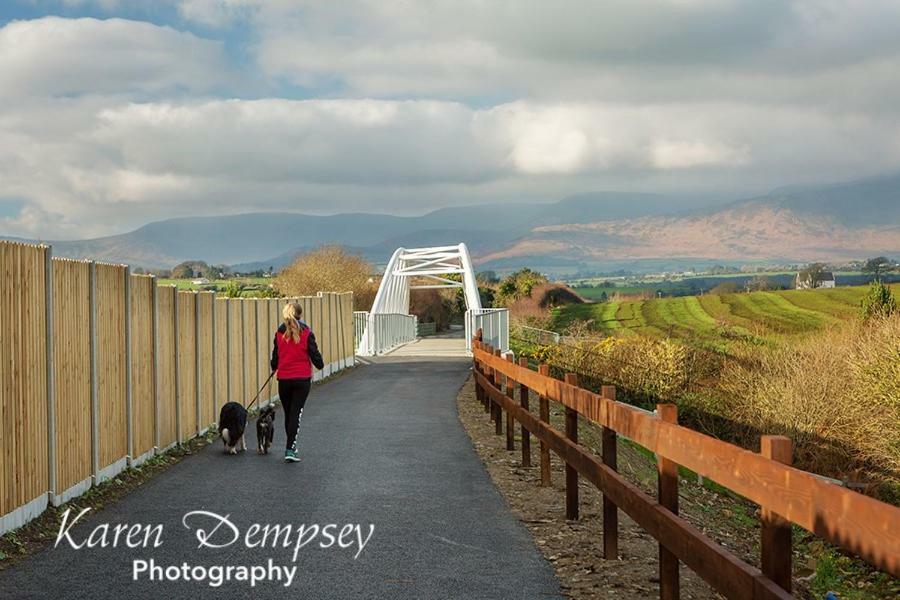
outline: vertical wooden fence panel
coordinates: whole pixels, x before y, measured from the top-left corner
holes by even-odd
[[[90,353],[90,266],[89,262],[53,259],[54,299],[54,373],[56,385],[56,430],[56,455],[57,489],[53,491],[52,503],[58,505],[88,489],[91,484],[92,467],[91,444],[91,376]]]
[[[157,359],[157,369],[158,387],[160,450],[166,449],[177,442],[178,434],[176,427],[177,394],[176,383],[176,355],[175,300],[174,287],[168,286],[160,286],[157,293],[157,328],[159,353]]]
[[[49,480],[48,457],[48,438],[46,272],[47,248],[7,242],[0,242],[0,320],[0,347],[3,351],[3,359],[0,363],[0,462],[0,532],[16,527],[37,515],[46,507]]]
[[[228,343],[228,298],[215,298],[215,307],[216,346],[215,351],[216,375],[215,381],[217,402],[215,407],[214,420],[218,421],[218,412],[225,403],[229,401],[228,394],[228,378],[230,377],[228,361],[228,354],[230,349]]]
[[[304,305],[304,314],[308,315],[307,323],[316,337],[319,348],[323,355],[323,359],[325,359],[322,341],[323,334],[322,321],[322,301],[321,297],[310,297],[301,299],[301,303],[308,304],[308,309]],[[319,371],[314,369],[314,380],[320,380],[325,376],[325,371]]]
[[[238,299],[228,299],[230,320],[229,331],[229,348],[230,364],[229,371],[230,393],[229,401],[243,402],[244,392],[244,384],[243,347],[244,331],[242,317],[243,301]]]
[[[126,383],[125,288],[126,267],[119,265],[96,264],[97,354],[98,397],[97,401],[99,462],[98,467],[98,483],[114,476],[125,468],[127,452]]]
[[[132,388],[132,429],[133,433],[132,464],[138,463],[150,456],[156,443],[155,436],[156,424],[155,393],[154,344],[153,339],[154,287],[156,283],[154,277],[139,275],[131,275],[131,350]]]
[[[268,301],[269,309],[269,323],[267,341],[266,365],[270,371],[270,357],[275,333],[281,322],[280,312],[281,310],[281,302],[275,298]],[[274,376],[269,385],[267,392],[269,400],[274,400],[277,393],[277,386]]]
[[[341,346],[343,358],[343,369],[352,365],[353,343],[353,338],[352,333],[353,329],[352,312],[352,293],[345,293],[340,296],[341,308],[341,333],[342,339]]]
[[[179,292],[177,296],[177,316],[178,354],[177,358],[178,378],[179,413],[180,440],[185,441],[195,436],[198,430],[196,353],[196,344],[195,340],[196,324],[195,315],[197,294],[193,292]]]
[[[218,417],[214,399],[216,383],[214,375],[213,317],[215,294],[211,292],[202,292],[197,295],[199,316],[198,329],[199,366],[200,372],[198,377],[200,402],[200,427],[202,431],[216,421]]]
[[[266,380],[269,374],[269,359],[268,355],[269,347],[268,342],[270,334],[268,313],[269,303],[268,299],[259,299],[254,302],[257,331],[256,339],[258,348],[257,353],[256,371],[259,384],[254,391],[254,395]],[[260,406],[266,404],[270,397],[267,393],[267,388],[261,392],[258,403]]]
[[[244,316],[244,334],[242,348],[245,358],[244,368],[245,386],[244,393],[239,401],[245,404],[250,402],[261,382],[258,381],[258,354],[256,309],[257,300],[251,299],[241,299],[241,303]]]

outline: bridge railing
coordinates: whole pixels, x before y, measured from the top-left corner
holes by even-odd
[[[781,436],[763,436],[758,454],[678,425],[676,405],[660,404],[654,414],[615,400],[615,386],[603,386],[600,395],[578,387],[576,374],[566,374],[564,382],[550,377],[547,364],[531,371],[525,358],[516,363],[500,357],[500,350],[473,339],[476,396],[494,421],[496,434],[502,434],[505,410],[507,450],[515,449],[514,421],[521,423],[522,466],[531,466],[530,435],[539,438],[541,485],[550,486],[550,450],[566,462],[566,518],[578,519],[578,478],[582,475],[603,493],[603,537],[604,559],[618,559],[618,511],[623,511],[659,542],[660,598],[678,598],[680,560],[728,599],[791,598],[792,524],[796,524],[893,575],[900,576],[900,509],[821,479],[810,473],[791,467],[791,440]],[[761,570],[734,555],[678,515],[678,466],[686,467],[761,506]],[[624,436],[657,455],[658,498],[649,496],[617,472],[617,435]],[[577,442],[579,417],[600,426],[602,433],[602,457]],[[549,400],[565,406],[565,433],[558,431],[550,423]],[[540,397],[539,417],[530,411],[529,391]]]
[[[472,341],[478,331],[481,330],[481,341],[505,352],[509,351],[509,309],[491,308],[467,310],[465,315],[466,337],[467,350],[472,351]]]
[[[356,342],[356,354],[360,356],[376,356],[389,351],[403,344],[417,340],[417,328],[418,320],[416,316],[404,314],[375,314],[367,312],[354,312],[354,330]]]

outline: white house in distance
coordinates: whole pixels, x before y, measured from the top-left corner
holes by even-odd
[[[208,285],[210,282],[210,280],[206,278],[197,278],[199,279],[195,279],[190,282],[194,285]]]
[[[796,289],[827,288],[836,288],[836,282],[833,272],[827,271],[822,271],[819,275],[818,279],[813,286],[811,279],[813,279],[809,273],[798,273],[796,277],[796,281],[795,285]]]

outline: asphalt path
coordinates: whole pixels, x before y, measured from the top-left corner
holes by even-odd
[[[300,464],[283,463],[284,426],[279,412],[274,452],[264,457],[255,454],[255,429],[248,434],[248,453],[227,457],[218,442],[165,471],[113,505],[77,521],[59,543],[0,573],[0,598],[80,598],[124,600],[134,598],[305,598],[328,599],[369,598],[561,598],[559,584],[525,528],[516,520],[492,484],[457,417],[455,400],[472,364],[466,359],[382,358],[313,389],[301,426]],[[113,547],[116,525],[138,525],[163,529],[121,528],[117,546]],[[241,579],[243,566],[247,576],[266,574],[254,585]],[[292,585],[286,586],[287,570],[294,568]],[[201,548],[198,532],[210,534]],[[212,587],[219,576],[232,579]],[[128,548],[128,532],[138,548]],[[282,580],[269,580],[278,569]],[[298,539],[307,544],[295,551]]]

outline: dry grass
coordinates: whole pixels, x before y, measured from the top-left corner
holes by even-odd
[[[900,316],[876,320],[866,325],[855,325],[819,334],[797,344],[760,353],[753,365],[729,364],[720,376],[721,388],[727,392],[722,408],[731,418],[761,431],[786,434],[794,440],[795,460],[809,469],[849,479],[857,478],[862,470],[894,484],[900,484]]]
[[[643,336],[601,337],[576,323],[560,345],[522,347],[519,351],[553,367],[558,377],[564,372],[577,372],[583,385],[595,388],[604,383],[618,386],[621,399],[650,408],[659,401],[679,404],[681,423],[756,451],[760,434],[783,434],[793,439],[795,464],[807,470],[861,484],[864,490],[897,504],[900,497],[900,314],[863,324],[854,322],[816,333],[784,345],[764,346],[740,343],[731,356],[717,355],[670,338],[651,338]]]

